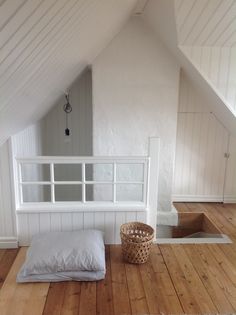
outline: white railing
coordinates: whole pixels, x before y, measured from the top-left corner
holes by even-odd
[[[127,203],[137,203],[147,206],[149,186],[149,157],[120,157],[116,156],[110,157],[56,157],[36,156],[38,157],[21,158],[17,158],[17,199],[16,203],[21,209],[25,206],[34,205],[38,206],[47,204],[53,206],[74,204],[83,206],[97,204],[101,202],[116,205]],[[70,194],[65,198],[66,189]],[[70,176],[67,176],[70,170]],[[62,173],[62,165],[64,166]]]

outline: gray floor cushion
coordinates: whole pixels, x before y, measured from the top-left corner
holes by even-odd
[[[97,230],[79,230],[81,231],[65,232],[50,232],[41,234],[34,236],[30,246],[27,252],[26,260],[17,276],[17,282],[67,281],[71,280],[82,281],[90,281],[103,279],[105,276],[105,251],[103,233]]]

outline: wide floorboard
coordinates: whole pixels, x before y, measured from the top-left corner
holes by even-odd
[[[120,246],[106,246],[106,260],[107,272],[105,280],[97,282],[71,282],[44,284],[29,284],[17,285],[14,280],[25,254],[25,248],[21,249],[17,256],[17,250],[0,250],[0,315],[36,314],[41,315],[83,315],[98,314],[102,315],[143,314],[236,314],[236,205],[215,203],[176,203],[175,205],[179,212],[206,212],[210,218],[222,232],[226,234],[233,240],[233,244],[172,244],[154,245],[149,260],[145,265],[135,265],[124,263],[122,259]]]

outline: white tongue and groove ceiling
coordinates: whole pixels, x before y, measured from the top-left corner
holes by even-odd
[[[70,85],[86,66],[90,64],[99,53],[120,30],[133,12],[137,2],[136,0],[0,0],[0,144],[4,142],[9,136],[42,117]]]
[[[175,0],[176,21],[178,34],[178,40],[180,45],[195,46],[217,46],[224,47],[228,46],[233,47],[236,43],[236,0]]]
[[[175,0],[175,12],[178,37],[178,42],[182,51],[207,81],[235,117],[236,117],[236,0]]]
[[[76,78],[108,44],[121,29],[132,14],[141,15],[146,22],[157,32],[172,50],[178,51],[177,45],[213,89],[208,94],[214,92],[217,96],[213,102],[219,104],[217,111],[222,114],[222,108],[227,106],[227,111],[223,110],[227,118],[233,114],[232,125],[236,114],[236,0],[67,0],[0,0],[0,145],[11,135],[33,123],[44,115],[64,93]],[[203,89],[209,89],[204,80],[199,83],[199,87],[204,83]],[[175,7],[175,17],[171,14]],[[224,121],[227,125],[228,118]],[[178,39],[176,35],[177,28]]]

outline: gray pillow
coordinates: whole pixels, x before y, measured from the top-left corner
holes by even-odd
[[[30,277],[36,280],[41,278],[45,280],[48,274],[48,281],[52,281],[52,275],[54,275],[57,280],[59,275],[64,273],[62,272],[70,272],[73,276],[73,272],[84,271],[93,273],[100,272],[99,274],[105,276],[105,251],[103,233],[97,230],[79,230],[81,231],[65,232],[50,232],[41,234],[34,236],[30,247],[27,252],[26,260],[17,277],[17,282],[23,282]],[[75,280],[81,280],[77,276]]]

